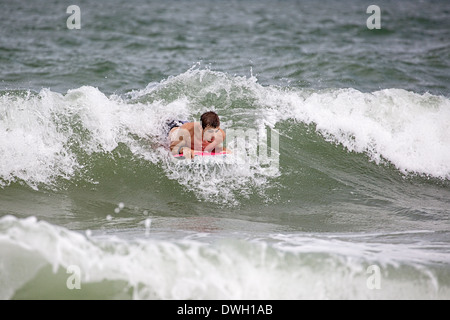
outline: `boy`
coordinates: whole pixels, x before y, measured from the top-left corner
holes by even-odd
[[[218,153],[224,151],[228,151],[223,146],[223,142],[225,139],[225,132],[220,127],[220,120],[218,116],[215,112],[210,111],[202,114],[200,118],[200,122],[172,121],[169,125],[169,129],[170,149],[173,154],[182,154],[187,158],[194,158],[194,151],[214,152]]]

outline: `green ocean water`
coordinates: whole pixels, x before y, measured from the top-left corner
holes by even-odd
[[[381,30],[366,28],[368,1],[146,1],[81,1],[76,4],[45,0],[29,3],[24,1],[0,2],[0,299],[450,299],[450,102],[449,98],[450,6],[446,1],[384,1],[377,3],[381,10]],[[166,150],[165,122],[174,119],[196,121],[207,109],[218,112],[234,156],[211,163],[173,161]],[[80,7],[81,29],[67,29],[68,5]]]

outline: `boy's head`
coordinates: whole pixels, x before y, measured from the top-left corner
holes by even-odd
[[[207,127],[209,127],[215,129],[220,127],[220,123],[219,116],[214,112],[210,111],[202,114],[200,118],[202,127],[204,131]]]
[[[210,143],[216,139],[216,135],[219,133],[220,121],[218,115],[214,112],[210,111],[203,114],[202,114],[200,119],[203,131],[203,140],[210,142]]]

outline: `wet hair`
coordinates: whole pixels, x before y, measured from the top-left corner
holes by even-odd
[[[208,126],[212,127],[213,128],[217,128],[220,126],[220,122],[219,117],[215,112],[210,111],[202,114],[200,118],[202,126],[203,130],[204,129]]]

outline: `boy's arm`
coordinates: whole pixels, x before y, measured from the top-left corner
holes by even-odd
[[[181,127],[181,128],[178,129],[174,131],[174,132],[171,136],[170,149],[173,155],[179,154],[181,150],[186,148],[184,147],[190,146],[190,134],[188,130]]]
[[[207,146],[206,146],[204,150],[207,152],[212,152],[214,149],[216,152],[220,152],[223,150],[227,151],[223,147],[223,141],[224,141],[226,136],[225,132],[221,129],[219,129],[219,132],[215,137],[214,141],[212,142]]]

